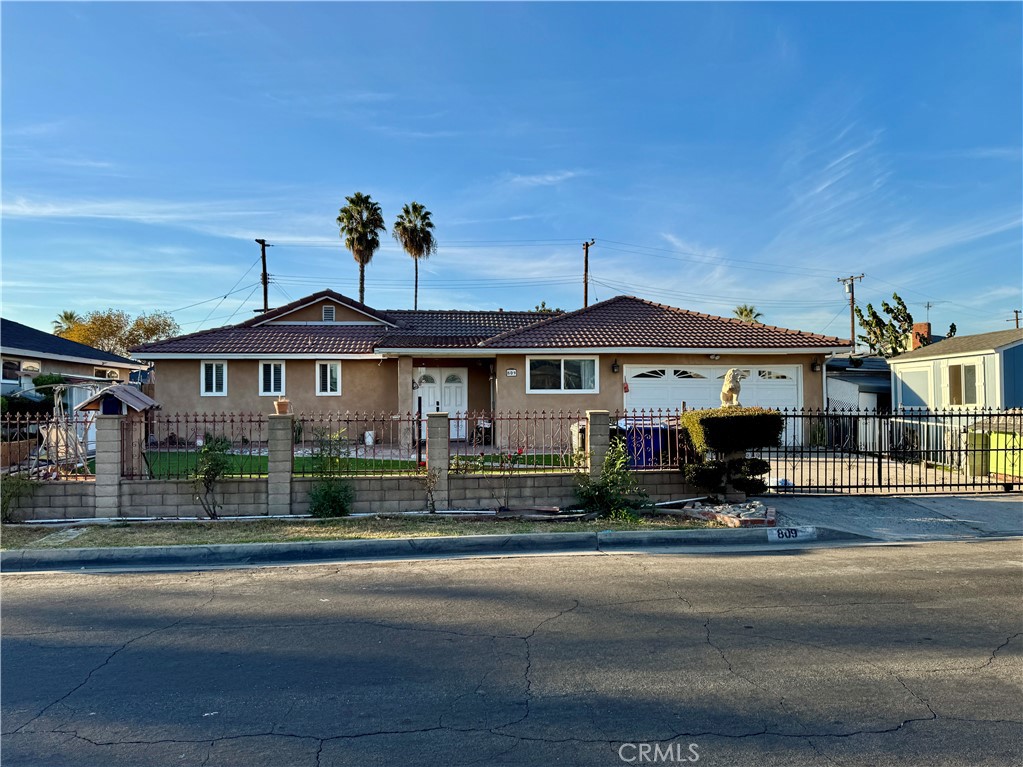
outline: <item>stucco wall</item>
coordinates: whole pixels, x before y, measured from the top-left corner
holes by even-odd
[[[285,391],[295,413],[310,413],[336,411],[397,413],[398,408],[397,385],[398,360],[341,360],[341,396],[316,396],[316,360],[285,360]],[[277,396],[259,396],[259,364],[257,360],[227,360],[227,396],[200,396],[201,360],[161,360],[156,363],[155,398],[165,413],[214,413],[239,412],[268,414],[274,412],[273,403]]]
[[[594,409],[621,410],[624,406],[624,371],[626,365],[710,365],[732,367],[744,367],[762,365],[801,365],[802,371],[803,407],[807,409],[823,407],[822,378],[823,372],[813,373],[811,363],[817,357],[823,364],[824,355],[725,355],[713,361],[704,354],[659,355],[655,354],[601,354],[598,365],[599,392],[592,394],[526,394],[526,355],[502,355],[497,358],[496,367],[497,411],[565,410],[582,411]],[[611,365],[616,358],[620,366],[619,373],[611,373]],[[507,369],[516,369],[517,375],[511,378],[506,375]],[[579,356],[566,352],[564,356]]]

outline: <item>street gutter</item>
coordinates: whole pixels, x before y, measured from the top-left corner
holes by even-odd
[[[769,532],[763,528],[748,529],[663,531],[615,531],[431,537],[303,542],[56,549],[19,549],[0,552],[0,571],[7,573],[110,570],[201,569],[223,567],[252,567],[332,562],[427,559],[445,557],[510,556],[574,553],[619,553],[685,547],[733,547],[766,546]],[[873,538],[828,528],[816,528],[816,542],[845,541],[874,542]],[[805,547],[802,542],[772,543],[773,550]]]

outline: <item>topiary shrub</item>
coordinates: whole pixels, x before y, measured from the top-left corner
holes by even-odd
[[[743,452],[750,449],[778,446],[784,426],[783,415],[778,411],[752,407],[742,407],[689,411],[682,414],[681,421],[695,448],[702,455],[711,450],[721,453]]]
[[[345,480],[337,477],[331,477],[316,482],[309,491],[309,513],[313,516],[319,518],[330,518],[346,516],[351,513],[355,495],[353,486]]]
[[[712,493],[724,492],[730,487],[747,495],[756,495],[764,492],[768,486],[760,477],[771,469],[768,461],[742,455],[725,460],[706,460],[707,453],[711,450],[723,455],[741,453],[747,450],[779,445],[784,425],[783,417],[780,412],[761,408],[721,408],[712,410],[689,411],[681,415],[681,422],[695,450],[696,461],[680,467],[688,484]]]

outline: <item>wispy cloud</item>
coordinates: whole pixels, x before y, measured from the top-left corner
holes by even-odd
[[[511,175],[506,178],[507,183],[514,186],[530,187],[555,186],[582,175],[579,171],[564,170],[554,172],[530,175]]]

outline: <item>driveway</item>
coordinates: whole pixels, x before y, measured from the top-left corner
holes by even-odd
[[[954,496],[950,495],[882,497],[858,496],[778,496],[763,500],[779,511],[779,525],[827,527],[887,541],[939,540],[961,540],[1023,534],[1023,495],[1013,494]]]

